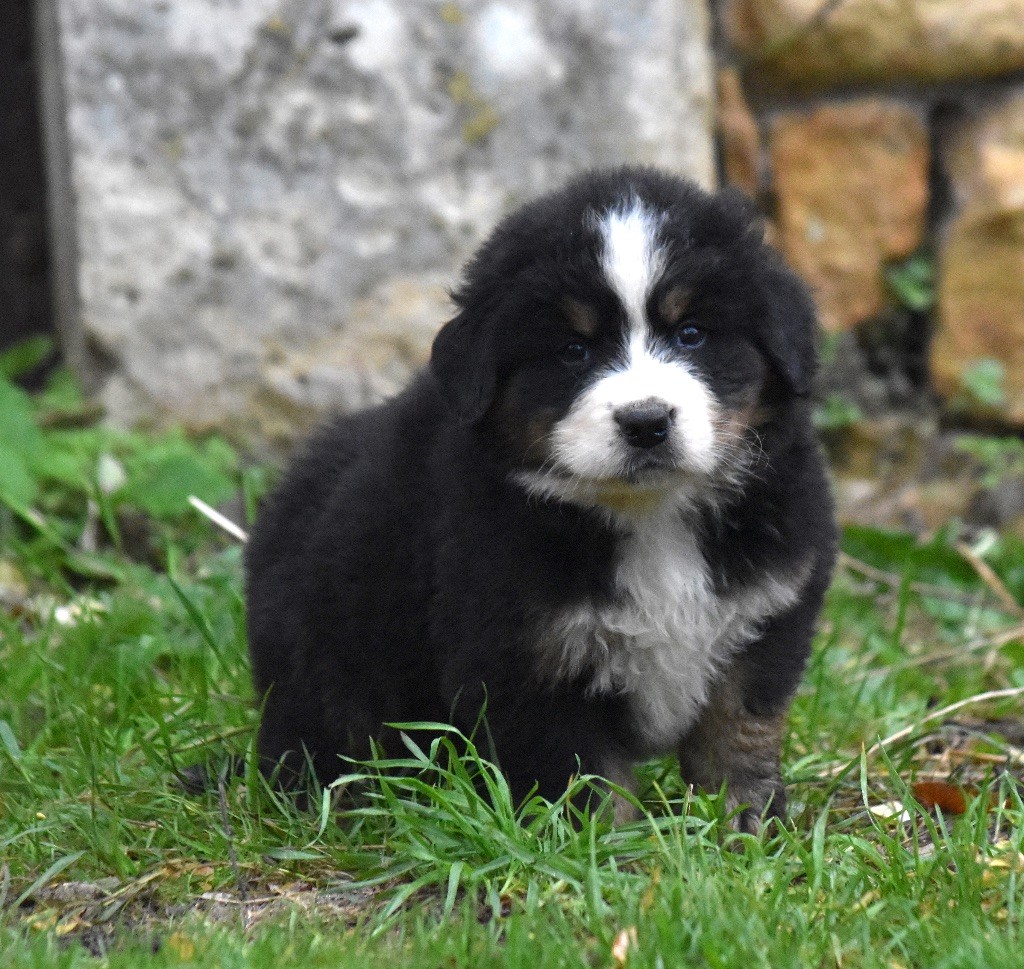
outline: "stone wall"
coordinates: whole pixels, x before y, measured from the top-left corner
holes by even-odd
[[[1024,0],[722,0],[715,6],[723,30],[723,66],[718,80],[723,159],[726,176],[762,199],[773,216],[779,245],[815,288],[838,367],[857,371],[852,391],[869,412],[922,403],[934,388],[952,411],[1024,426]],[[980,367],[1002,384],[986,395],[971,392]],[[918,274],[917,292],[901,291],[900,280]],[[929,266],[936,267],[934,304],[925,277]]]
[[[195,428],[220,426],[249,441],[284,441],[326,406],[358,407],[394,391],[425,358],[434,332],[450,311],[445,294],[467,255],[508,208],[589,166],[634,161],[660,164],[710,184],[714,181],[713,81],[705,0],[144,0],[56,0],[64,59],[72,182],[78,212],[71,230],[77,241],[84,362],[113,421],[182,421]]]

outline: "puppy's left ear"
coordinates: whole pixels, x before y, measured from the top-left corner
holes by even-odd
[[[818,324],[814,301],[807,287],[776,257],[765,275],[764,299],[765,315],[756,324],[758,341],[789,392],[794,396],[805,397],[810,394],[817,363],[817,340]]]
[[[430,370],[447,404],[458,419],[465,424],[474,424],[482,419],[493,401],[497,382],[496,363],[493,350],[493,339],[489,327],[475,315],[463,310],[437,333],[432,346]]]

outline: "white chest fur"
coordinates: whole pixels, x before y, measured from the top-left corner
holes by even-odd
[[[610,604],[578,606],[562,615],[550,631],[545,645],[546,661],[560,678],[574,678],[590,670],[589,693],[618,694],[628,698],[638,731],[653,753],[671,749],[696,719],[720,670],[737,648],[755,638],[764,620],[794,604],[808,571],[782,578],[769,576],[738,591],[720,595],[714,589],[707,564],[692,530],[678,517],[646,524],[624,540],[615,574],[615,594]]]

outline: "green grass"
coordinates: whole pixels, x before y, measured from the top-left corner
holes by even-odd
[[[3,383],[0,401],[22,430],[0,434],[21,471],[0,478],[0,955],[4,966],[531,966],[816,966],[1020,966],[1024,961],[1024,809],[1020,786],[1024,696],[969,706],[926,722],[937,708],[992,690],[1024,687],[1024,640],[998,635],[1022,621],[991,592],[956,546],[954,529],[924,544],[898,534],[853,529],[793,715],[784,758],[793,813],[790,825],[755,838],[731,832],[720,796],[687,792],[669,759],[641,771],[642,820],[617,829],[562,804],[511,804],[500,774],[473,752],[460,760],[448,737],[426,749],[413,724],[405,759],[350,766],[368,787],[360,801],[328,790],[305,812],[273,794],[249,768],[200,796],[187,796],[174,778],[176,769],[205,760],[217,774],[230,757],[249,758],[257,716],[247,669],[239,547],[206,524],[183,500],[191,490],[216,503],[241,490],[253,507],[267,475],[244,470],[227,444],[172,435],[116,435],[73,417],[84,405],[60,380],[39,401],[30,401]],[[1024,546],[1010,537],[990,536],[975,548],[1018,602],[1024,600]],[[946,781],[966,793],[966,811],[943,814],[917,802],[921,779]],[[911,735],[865,757],[863,748],[910,725]]]

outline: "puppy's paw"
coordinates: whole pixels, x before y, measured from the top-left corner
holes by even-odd
[[[741,833],[757,835],[773,821],[783,825],[786,819],[786,793],[780,776],[762,778],[742,777],[730,779],[726,794],[726,801],[733,829]]]

